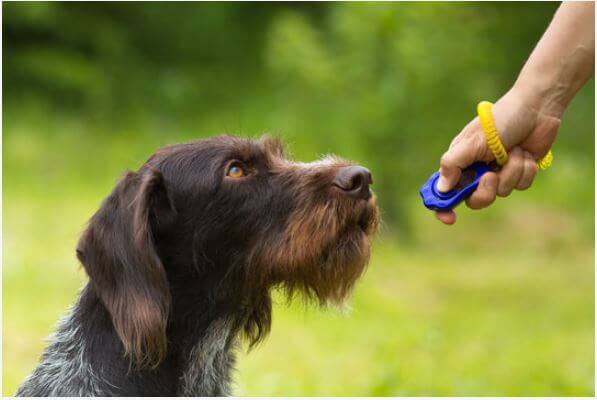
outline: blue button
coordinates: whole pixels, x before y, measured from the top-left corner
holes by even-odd
[[[439,172],[434,173],[425,183],[420,189],[420,193],[425,207],[431,210],[441,211],[445,211],[453,209],[471,194],[478,186],[481,176],[492,170],[490,165],[482,162],[478,162],[473,164],[462,172],[461,177],[455,188],[446,193],[440,192],[437,188],[437,182],[439,178]]]

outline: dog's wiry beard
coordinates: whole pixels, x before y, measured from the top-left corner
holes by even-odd
[[[314,195],[304,194],[296,197],[297,204],[281,234],[277,235],[266,242],[254,253],[252,271],[258,268],[264,286],[276,286],[282,288],[290,299],[295,294],[303,295],[307,300],[315,300],[321,305],[332,304],[341,305],[349,295],[355,283],[365,270],[370,254],[371,239],[377,229],[379,221],[378,211],[374,199],[367,202],[332,197],[319,203],[313,201]]]
[[[261,142],[265,148],[275,147],[268,153],[269,186],[284,195],[271,196],[271,203],[263,202],[265,222],[253,235],[244,264],[244,275],[240,292],[245,305],[243,331],[251,347],[263,339],[268,333],[271,323],[271,289],[281,289],[289,301],[297,294],[308,302],[314,302],[322,306],[330,305],[342,306],[366,268],[370,254],[371,240],[379,225],[379,215],[374,194],[370,197],[347,195],[342,189],[332,185],[339,170],[354,165],[333,155],[312,163],[296,163],[286,160],[283,152],[270,141],[266,140]]]
[[[297,222],[291,222],[289,235],[279,248],[278,266],[274,266],[280,273],[281,285],[290,297],[297,292],[309,298],[316,299],[322,305],[330,303],[339,305],[347,298],[357,280],[363,273],[369,260],[370,250],[370,235],[376,230],[377,216],[376,211],[358,210],[362,213],[369,212],[365,225],[365,231],[359,223],[362,214],[356,213],[352,204],[343,204],[336,201],[329,201],[321,211],[310,214],[306,211],[299,216]]]

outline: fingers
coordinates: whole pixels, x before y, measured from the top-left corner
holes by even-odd
[[[467,206],[472,209],[479,209],[486,208],[494,202],[497,196],[504,197],[510,195],[513,189],[524,190],[530,187],[538,171],[538,167],[535,160],[531,154],[517,147],[512,150],[509,155],[509,160],[499,173],[486,173],[481,179],[478,187],[466,201]]]
[[[522,190],[528,189],[531,185],[538,171],[538,167],[532,154],[517,147],[509,153],[509,160],[499,173],[489,172],[482,176],[477,189],[473,193],[466,201],[466,205],[472,209],[479,209],[486,208],[494,202],[497,196],[504,197],[510,195],[513,189]],[[439,211],[435,213],[437,219],[447,225],[451,225],[455,223],[456,219],[456,214],[451,210],[449,211]]]
[[[520,147],[515,147],[509,154],[509,159],[498,174],[499,182],[497,190],[497,195],[501,197],[505,197],[509,195],[519,182],[525,169],[525,153]]]
[[[497,194],[498,182],[498,175],[493,172],[488,172],[481,177],[478,187],[466,201],[467,206],[472,209],[481,209],[489,206],[494,202]]]
[[[538,171],[538,167],[533,157],[529,152],[525,152],[524,164],[524,168],[522,176],[516,186],[516,189],[520,190],[524,190],[528,189],[531,185]]]
[[[451,225],[455,223],[456,219],[456,215],[454,211],[450,210],[451,211],[437,211],[435,214],[438,220],[442,222],[447,225]]]

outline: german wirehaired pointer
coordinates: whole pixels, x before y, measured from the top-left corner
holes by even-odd
[[[107,396],[151,395],[209,396],[229,394],[237,344],[244,336],[251,347],[267,335],[270,327],[272,307],[270,293],[276,287],[291,295],[298,292],[322,304],[343,302],[364,269],[369,258],[370,240],[378,225],[378,211],[369,186],[372,182],[369,170],[333,156],[312,163],[296,163],[286,159],[280,141],[266,137],[256,141],[227,136],[160,148],[138,171],[125,174],[91,219],[78,244],[76,253],[90,279],[68,315],[60,322],[39,364],[15,394],[22,396]]]

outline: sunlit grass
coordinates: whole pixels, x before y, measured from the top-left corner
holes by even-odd
[[[551,235],[567,250],[553,253],[525,248],[526,232],[511,232],[509,238],[498,240],[499,247],[483,246],[466,251],[457,242],[460,235],[474,235],[473,246],[481,242],[491,243],[494,236],[489,226],[470,232],[470,213],[456,227],[444,228],[421,221],[420,230],[444,242],[440,249],[418,245],[398,246],[391,237],[381,237],[375,249],[373,260],[352,301],[353,311],[347,315],[301,308],[299,303],[288,309],[281,304],[276,309],[271,337],[261,348],[240,359],[239,393],[250,395],[496,395],[590,395],[593,391],[593,251],[589,240],[576,241],[578,232],[557,230]],[[506,228],[503,223],[496,226],[498,236]],[[446,249],[455,244],[456,250]]]
[[[415,187],[404,191],[412,195],[410,213],[414,232],[410,238],[402,238],[386,225],[376,243],[370,267],[357,287],[348,312],[324,311],[295,302],[289,306],[277,299],[271,336],[251,354],[240,354],[236,394],[243,395],[586,395],[593,394],[594,361],[593,356],[594,299],[593,202],[575,203],[575,192],[564,191],[564,183],[593,182],[592,168],[562,156],[553,173],[546,173],[529,193],[518,193],[481,214],[463,210],[455,227],[442,227],[419,204]],[[44,346],[43,340],[74,299],[85,278],[76,261],[74,250],[78,236],[89,218],[125,167],[136,168],[164,138],[151,136],[145,141],[134,134],[97,139],[75,133],[84,126],[72,126],[74,134],[38,136],[25,128],[14,127],[4,139],[3,348],[3,394],[11,395],[36,363]],[[592,190],[583,196],[592,200]]]

